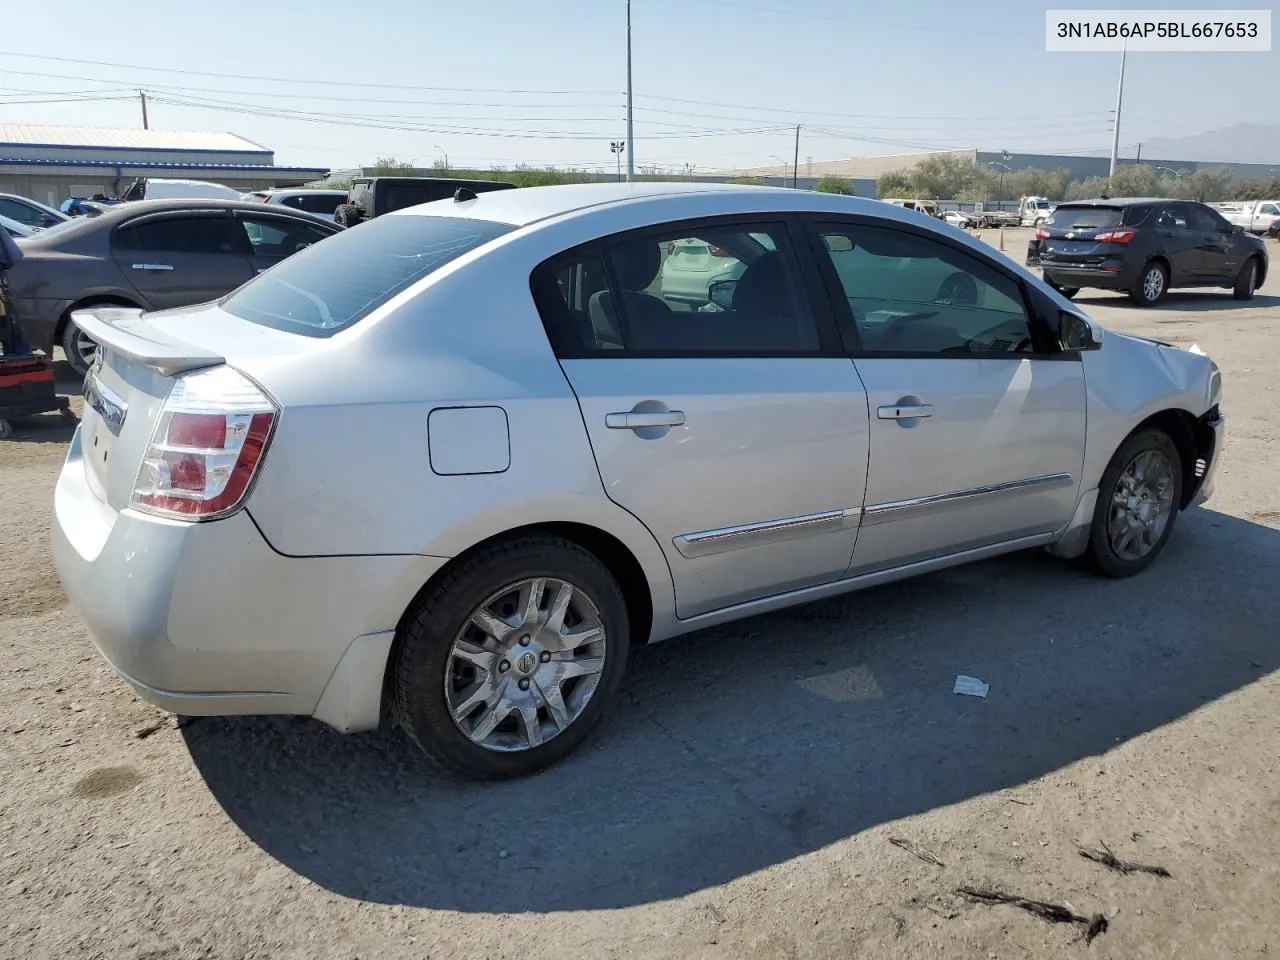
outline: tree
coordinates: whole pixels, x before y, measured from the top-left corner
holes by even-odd
[[[744,176],[732,178],[731,183],[741,185],[764,186],[766,182],[763,177]]]
[[[907,175],[901,172],[892,172],[882,175],[877,181],[877,197],[882,199],[887,198],[905,198],[909,196],[912,190],[912,185]]]
[[[1211,203],[1230,199],[1233,194],[1233,177],[1228,167],[1200,168],[1188,176],[1178,178],[1177,183],[1179,198]]]
[[[1151,197],[1159,195],[1161,188],[1158,176],[1154,168],[1144,164],[1127,164],[1117,168],[1115,175],[1109,180],[1108,195],[1115,197]]]
[[[404,162],[391,157],[377,158],[373,166],[373,176],[407,176],[412,175],[415,168],[412,162]]]
[[[928,155],[906,174],[912,188],[910,196],[923,199],[954,199],[961,190],[973,186],[980,175],[972,159],[952,154]]]
[[[818,192],[851,196],[857,195],[852,183],[846,179],[830,175],[820,177],[813,189]]]
[[[1066,188],[1064,200],[1073,200],[1096,199],[1109,192],[1108,178],[1097,176],[1071,182]]]

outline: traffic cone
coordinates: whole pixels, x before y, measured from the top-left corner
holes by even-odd
[[[998,245],[997,249],[1002,252],[1005,250],[1004,241],[1004,230],[1002,227],[999,232]]]

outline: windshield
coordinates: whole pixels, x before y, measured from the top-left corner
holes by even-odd
[[[1103,229],[1115,228],[1121,225],[1124,209],[1119,207],[1105,207],[1088,205],[1075,207],[1067,206],[1059,206],[1047,224],[1056,229],[1069,231]]]
[[[223,310],[252,322],[308,336],[325,337],[353,325],[400,292],[451,261],[514,229],[509,224],[449,217],[399,216],[378,218],[353,229],[345,230],[288,258],[229,295],[221,304]]]

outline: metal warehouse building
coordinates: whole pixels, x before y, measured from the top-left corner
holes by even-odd
[[[207,180],[243,190],[298,185],[325,177],[328,168],[276,167],[272,150],[230,133],[141,130],[0,123],[0,193],[15,193],[55,207],[69,197],[90,198],[96,194],[116,195],[138,177],[157,177]]]

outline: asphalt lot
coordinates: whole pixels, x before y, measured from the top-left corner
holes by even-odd
[[[1109,918],[1088,955],[1121,958],[1280,957],[1280,519],[1280,246],[1271,244],[1274,272],[1253,302],[1235,303],[1227,292],[1172,293],[1159,309],[1140,311],[1116,295],[1087,292],[1077,300],[1110,327],[1203,348],[1222,366],[1229,435],[1214,500],[1181,518],[1173,543],[1150,572],[1124,583],[1101,580],[1039,553],[1009,557],[707,631],[634,654],[623,703],[580,753],[529,781],[477,787],[436,776],[395,732],[344,737],[304,718],[197,720],[180,728],[113,678],[63,600],[47,552],[50,495],[70,431],[52,416],[0,447],[0,958],[596,958],[1055,957],[1085,950],[1079,924],[1052,924],[1014,907],[971,904],[953,892],[960,885],[990,887]],[[1118,857],[1166,867],[1172,876],[1124,875],[1078,856],[1077,846],[1107,843]],[[958,672],[991,684],[985,701],[951,693]],[[1021,259],[1027,231],[1005,231],[1010,255]],[[938,866],[888,842],[892,836],[934,855]]]

